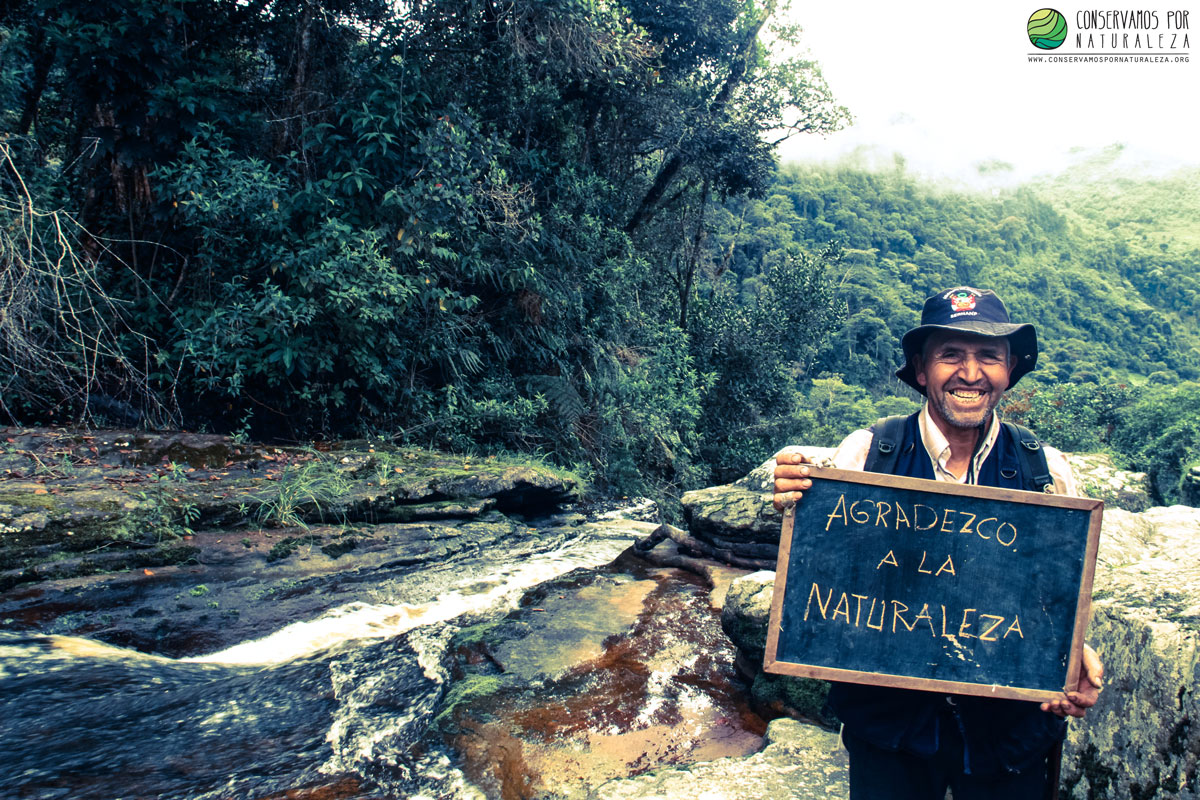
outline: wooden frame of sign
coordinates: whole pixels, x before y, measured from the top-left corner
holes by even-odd
[[[764,670],[771,673],[941,692],[1038,701],[1052,700],[1077,683],[1103,511],[1103,501],[852,471],[812,467],[813,486],[784,517],[766,647]]]

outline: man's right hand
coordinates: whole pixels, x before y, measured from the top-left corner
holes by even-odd
[[[780,512],[794,505],[813,484],[809,477],[809,461],[802,453],[785,450],[774,456],[777,462],[774,473],[774,486],[773,505]]]

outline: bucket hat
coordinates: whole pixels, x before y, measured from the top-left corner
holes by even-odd
[[[1009,340],[1010,352],[1016,359],[1009,381],[1009,389],[1036,366],[1038,354],[1037,334],[1033,325],[1012,323],[1007,308],[994,291],[962,286],[943,291],[926,299],[919,326],[908,331],[902,338],[902,347],[905,358],[904,365],[895,376],[924,395],[926,390],[917,382],[914,360],[922,351],[926,338],[934,331],[960,332],[989,337],[1004,337]]]

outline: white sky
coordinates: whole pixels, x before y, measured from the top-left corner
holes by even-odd
[[[1016,178],[1056,171],[1073,159],[1071,148],[1099,149],[1118,142],[1127,145],[1127,165],[1150,161],[1160,169],[1200,162],[1200,0],[1177,0],[1160,4],[1143,0],[1079,0],[1074,6],[1055,0],[1052,5],[1066,17],[1069,28],[1066,44],[1044,55],[1080,53],[1075,44],[1077,10],[1157,10],[1160,24],[1153,34],[1167,33],[1167,10],[1189,10],[1189,63],[1029,63],[1028,54],[1036,52],[1025,31],[1031,13],[1050,4],[1044,0],[975,2],[870,0],[795,0],[790,16],[804,27],[802,43],[820,65],[835,97],[855,115],[854,127],[825,138],[813,136],[796,137],[779,148],[784,161],[834,158],[863,144],[878,149],[888,164],[891,150],[901,151],[912,170],[969,179],[977,162],[996,157],[1017,166]],[[1171,55],[1171,50],[1142,49],[1139,53]]]

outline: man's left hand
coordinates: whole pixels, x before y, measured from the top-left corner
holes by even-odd
[[[1066,692],[1062,698],[1041,704],[1041,709],[1061,717],[1070,716],[1082,718],[1097,701],[1102,688],[1103,665],[1094,649],[1085,643],[1080,673],[1075,690]]]

